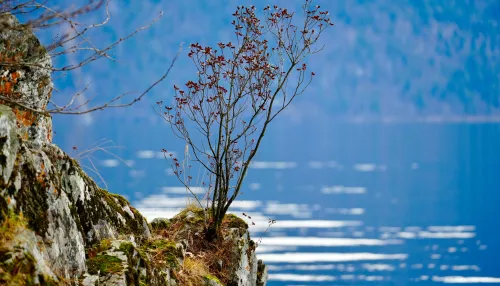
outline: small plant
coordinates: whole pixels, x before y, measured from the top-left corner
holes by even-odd
[[[314,49],[316,43],[326,28],[333,25],[328,17],[328,12],[320,10],[320,6],[311,7],[311,1],[307,0],[303,6],[304,17],[300,25],[293,24],[295,14],[283,8],[266,6],[263,10],[264,17],[261,21],[257,16],[255,7],[237,6],[232,23],[234,28],[236,40],[228,43],[219,42],[216,48],[191,43],[188,55],[196,66],[197,72],[196,79],[188,81],[183,88],[174,85],[175,95],[173,105],[164,105],[162,101],[157,103],[160,108],[159,114],[171,125],[174,134],[186,142],[186,148],[192,161],[199,163],[207,173],[207,178],[200,183],[206,190],[205,198],[207,202],[206,227],[206,236],[208,240],[217,239],[222,221],[231,204],[238,196],[249,167],[261,145],[269,125],[298,95],[302,94],[310,83],[315,74],[307,70],[307,57],[322,49]],[[203,209],[202,200],[189,188],[192,184],[191,165],[183,162],[164,149],[165,157],[171,158],[174,173]]]
[[[204,261],[196,258],[186,257],[183,264],[182,269],[179,276],[180,280],[183,282],[182,285],[203,285],[204,279],[207,275],[211,275],[210,274],[208,267]]]

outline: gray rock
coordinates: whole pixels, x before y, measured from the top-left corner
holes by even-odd
[[[4,105],[0,105],[0,142],[0,164],[2,187],[0,191],[0,213],[22,213],[28,222],[28,229],[33,235],[28,237],[37,237],[37,241],[30,240],[26,243],[43,245],[40,257],[44,259],[40,263],[50,265],[52,271],[61,277],[69,279],[87,272],[85,248],[107,238],[117,238],[122,234],[135,235],[146,238],[150,237],[150,231],[146,221],[137,211],[133,210],[124,198],[110,193],[98,187],[96,183],[86,175],[77,163],[53,144],[45,143],[39,148],[35,148],[20,136],[12,109]]]
[[[16,155],[19,149],[19,142],[17,139],[16,120],[14,115],[9,107],[0,105],[0,142],[1,146],[0,153],[0,170],[1,178],[4,183],[8,182],[11,176],[16,158],[15,154]]]
[[[231,279],[240,286],[256,286],[258,282],[258,261],[256,257],[255,248],[255,244],[251,239],[248,231],[243,232],[238,228],[233,228],[230,233],[227,239],[234,241],[235,248],[234,252],[237,256],[237,263],[233,265],[234,269],[232,272],[235,276]],[[261,285],[265,285],[264,281]]]
[[[21,137],[37,148],[41,147],[43,143],[50,143],[52,139],[52,122],[49,114],[43,113],[49,101],[53,88],[53,84],[51,80],[52,65],[50,56],[29,28],[20,24],[12,14],[0,14],[0,21],[3,27],[0,31],[0,54],[2,65],[0,65],[0,103],[8,105],[12,108],[17,120]]]
[[[267,265],[264,264],[262,260],[258,260],[257,282],[257,286],[265,286],[267,282],[268,278],[268,269]]]

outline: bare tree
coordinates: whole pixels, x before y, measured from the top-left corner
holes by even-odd
[[[73,71],[100,59],[105,58],[112,61],[117,61],[110,53],[115,47],[140,32],[147,29],[161,18],[163,13],[146,25],[135,29],[128,34],[100,48],[92,41],[88,35],[93,30],[101,28],[110,20],[109,6],[110,0],[87,0],[83,5],[69,8],[54,7],[49,5],[49,0],[38,1],[34,0],[0,0],[0,30],[15,30],[34,31],[48,29],[57,29],[63,32],[58,37],[54,38],[52,43],[44,47],[44,52],[48,53],[52,59],[72,55],[78,55],[79,60],[74,63],[57,66],[50,66],[40,65],[28,59],[22,59],[15,61],[3,61],[0,56],[0,68],[4,68],[24,66],[35,66],[39,68],[50,68],[52,72],[67,73]],[[38,113],[48,114],[52,113],[67,114],[83,114],[108,108],[123,107],[130,106],[139,101],[156,86],[167,77],[177,58],[176,54],[167,70],[139,94],[131,97],[130,92],[113,96],[102,104],[91,106],[91,100],[77,100],[89,88],[88,84],[79,92],[70,96],[65,104],[57,104],[50,100],[51,107],[44,110],[40,110],[28,107],[17,102],[12,98],[0,93],[1,99]],[[105,17],[100,23],[86,24],[78,20],[86,14],[98,11],[105,9]],[[29,19],[26,23],[13,25],[9,20],[8,15],[23,16]],[[122,101],[127,95],[128,101],[124,103]]]
[[[195,80],[187,82],[185,88],[174,86],[174,104],[165,106],[163,102],[157,103],[160,108],[158,112],[170,125],[175,135],[185,141],[193,161],[199,163],[206,170],[208,180],[201,183],[207,191],[206,233],[208,239],[213,240],[218,237],[221,223],[230,206],[240,193],[243,182],[249,167],[259,148],[270,123],[299,95],[305,91],[315,74],[307,71],[306,61],[308,56],[322,50],[313,48],[326,28],[333,25],[328,17],[328,12],[320,10],[320,6],[311,7],[311,1],[307,0],[303,6],[304,16],[299,26],[294,23],[294,13],[276,6],[263,8],[264,20],[257,18],[255,7],[238,7],[234,15],[235,42],[218,43],[217,48],[192,44],[188,55],[196,66],[197,76]],[[174,173],[190,192],[192,182],[191,165],[181,164],[178,159],[172,156]],[[191,192],[202,208],[202,199]],[[171,156],[164,149],[166,157]]]

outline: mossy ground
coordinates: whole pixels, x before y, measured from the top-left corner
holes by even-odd
[[[151,229],[155,232],[161,231],[162,230],[167,229],[169,228],[171,223],[170,220],[166,219],[159,219],[161,220],[151,222]]]
[[[43,285],[58,285],[58,282],[49,277],[36,273],[36,266],[37,262],[31,254],[15,243],[14,239],[23,232],[27,230],[28,224],[24,216],[15,214],[12,211],[5,215],[4,219],[0,224],[0,285],[11,285],[13,286],[34,285],[36,279]]]
[[[233,214],[226,214],[226,215],[223,221],[223,226],[226,228],[237,228],[241,230],[246,230],[248,229],[248,225],[244,220]]]
[[[178,271],[176,275],[179,280],[186,285],[203,285],[203,281],[207,279],[217,280],[221,285],[227,285],[231,281],[232,275],[231,271],[236,257],[234,254],[234,241],[224,238],[228,236],[230,229],[238,229],[241,234],[247,231],[248,225],[245,221],[233,214],[227,214],[222,222],[220,238],[218,240],[211,242],[205,239],[206,222],[209,218],[204,217],[210,215],[210,210],[203,211],[203,209],[195,207],[191,205],[172,218],[168,227],[157,230],[153,230],[153,235],[167,238],[177,241],[187,241],[187,253],[189,253],[181,268],[182,271]]]
[[[92,246],[87,248],[87,257],[89,258],[93,258],[97,256],[100,253],[110,249],[111,247],[111,239],[104,239],[97,243]]]
[[[144,233],[144,218],[139,212],[130,206],[128,201],[122,196],[111,193],[101,188],[87,175],[83,171],[77,161],[68,157],[70,165],[67,171],[70,175],[76,173],[84,180],[85,185],[89,186],[90,192],[90,202],[86,202],[84,206],[79,200],[76,205],[76,209],[77,217],[83,229],[83,233],[86,233],[92,229],[92,225],[98,223],[98,221],[104,218],[117,229],[118,233],[123,234],[133,234],[140,238]],[[131,217],[124,209],[127,205],[135,216]],[[127,220],[125,224],[121,222],[118,215]]]
[[[146,254],[146,253],[150,254],[153,259],[152,264],[158,267],[168,267],[172,269],[176,269],[180,266],[179,263],[179,257],[182,257],[183,253],[177,246],[175,242],[170,240],[161,238],[153,239],[148,241],[138,248],[139,253]]]
[[[208,274],[204,276],[205,279],[210,280],[216,281],[217,283],[222,284],[218,278],[210,274]]]
[[[95,275],[99,273],[101,275],[112,274],[117,273],[123,270],[122,260],[114,256],[109,255],[105,254],[100,254],[90,259],[87,261],[88,273]]]

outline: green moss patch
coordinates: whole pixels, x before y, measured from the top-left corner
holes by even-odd
[[[114,256],[104,254],[102,255],[98,255],[92,258],[87,261],[88,273],[95,275],[100,271],[100,274],[108,274],[117,273],[123,270],[122,261],[118,258]]]
[[[36,270],[36,261],[33,256],[26,252],[13,254],[5,249],[0,249],[0,255],[4,258],[9,258],[9,259],[0,261],[0,285],[32,285],[33,281],[36,276],[35,274]],[[14,252],[21,252],[18,250]]]
[[[233,214],[226,214],[223,221],[224,226],[228,228],[236,228],[246,230],[248,229],[248,225],[244,220]]]
[[[185,223],[197,225],[204,222],[205,218],[205,213],[204,215],[203,209],[195,207],[191,207],[183,210],[172,219],[172,223],[175,223],[181,221]]]
[[[210,274],[209,274],[204,277],[205,279],[214,281],[221,285],[223,285],[218,278]]]
[[[176,268],[179,266],[179,262],[178,258],[182,256],[182,250],[178,248],[175,242],[165,239],[155,239],[147,241],[141,248],[139,252],[144,254],[148,253],[152,254],[154,264],[166,266]]]
[[[119,247],[119,250],[125,253],[127,256],[133,254],[134,248],[133,244],[129,242],[123,242],[125,243],[121,243]]]
[[[151,227],[154,232],[157,232],[168,229],[169,228],[171,224],[170,220],[166,219],[156,219],[151,222]]]

